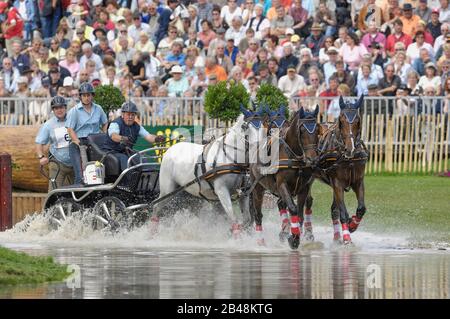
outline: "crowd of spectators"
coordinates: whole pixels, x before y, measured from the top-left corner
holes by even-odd
[[[119,87],[125,97],[202,97],[209,85],[226,80],[240,81],[254,98],[258,87],[262,82],[276,85],[288,98],[301,97],[334,97],[341,95],[397,96],[396,111],[404,115],[410,111],[409,96],[447,96],[437,107],[436,112],[448,112],[450,93],[450,0],[178,0],[17,0],[0,2],[1,46],[0,96],[35,97],[51,97],[57,94],[76,100],[80,83],[88,81],[95,85],[110,84]],[[339,113],[338,105],[332,102],[327,104],[329,114]]]

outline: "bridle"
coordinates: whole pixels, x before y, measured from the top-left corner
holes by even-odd
[[[343,153],[345,158],[350,159],[354,158],[354,153],[357,148],[362,144],[361,137],[360,139],[361,130],[358,130],[358,135],[357,133],[356,138],[353,133],[352,126],[357,118],[358,119],[361,120],[358,109],[345,109],[341,111],[344,117],[349,125],[349,132],[350,132],[348,137],[350,138],[352,144],[352,148],[349,157],[345,151],[345,140],[344,142],[345,136],[341,132],[341,116],[339,117],[338,122],[338,128],[337,132],[338,132],[336,141],[339,150]]]
[[[298,145],[302,152],[302,156],[306,159],[306,151],[311,150],[315,150],[319,155],[318,144],[316,143],[311,143],[303,146],[303,142],[301,140],[301,127],[303,126],[309,135],[313,135],[316,130],[318,125],[316,118],[307,118],[305,119],[298,119],[297,126],[297,130],[298,132],[297,137],[297,141]]]

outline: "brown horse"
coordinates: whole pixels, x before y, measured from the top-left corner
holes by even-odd
[[[320,127],[317,122],[317,117],[319,110],[317,105],[315,112],[308,113],[302,108],[297,112],[289,125],[275,125],[281,128],[278,137],[274,136],[271,137],[272,144],[271,153],[278,151],[276,163],[272,162],[270,166],[276,170],[272,173],[262,173],[262,168],[266,167],[261,163],[251,164],[250,169],[251,180],[256,184],[252,195],[258,241],[261,245],[264,241],[262,237],[262,206],[264,191],[268,190],[281,199],[281,208],[286,204],[291,216],[289,233],[289,221],[286,211],[280,213],[284,219],[280,238],[288,237],[289,246],[293,249],[299,248],[301,229],[303,222],[303,207],[313,180],[313,166],[318,157],[318,146]],[[277,114],[271,114],[272,123],[277,123],[284,113],[283,107]],[[297,196],[297,206],[293,200],[293,196]]]
[[[340,241],[339,220],[341,224],[344,245],[351,243],[350,233],[355,231],[358,227],[360,222],[366,211],[364,197],[365,193],[364,184],[364,172],[368,156],[368,152],[361,138],[362,121],[359,112],[359,110],[363,103],[363,97],[362,95],[354,105],[344,101],[341,96],[339,101],[341,110],[337,123],[333,124],[328,131],[324,133],[319,144],[320,154],[320,159],[315,171],[314,176],[333,188],[333,202],[331,208],[331,216],[333,221],[334,233],[334,241]],[[356,214],[350,220],[344,201],[344,191],[348,191],[351,188],[355,192],[358,203]],[[313,200],[311,194],[309,194],[306,203],[306,208],[305,213],[312,213],[311,209]]]

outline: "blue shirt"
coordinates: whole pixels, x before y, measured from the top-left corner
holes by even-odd
[[[108,134],[111,138],[112,136],[112,134],[120,134],[120,129],[118,124],[113,122],[114,123],[111,123],[108,129]],[[140,126],[139,135],[139,136],[144,138],[151,134],[142,126]]]
[[[38,134],[35,140],[35,143],[45,145],[50,143],[50,153],[60,162],[67,166],[72,167],[69,154],[69,146],[70,138],[68,134],[65,125],[67,120],[60,120],[55,116],[54,116],[43,124],[39,130]]]
[[[68,112],[66,124],[66,128],[72,128],[75,132],[79,138],[84,138],[91,134],[99,133],[102,126],[107,123],[108,120],[106,115],[102,108],[98,104],[92,103],[91,113],[86,112],[81,102],[80,102]]]
[[[185,58],[186,58],[185,54],[181,53],[182,54],[175,55],[171,53],[170,53],[166,56],[165,60],[168,62],[177,62],[180,66],[184,66],[185,62]]]

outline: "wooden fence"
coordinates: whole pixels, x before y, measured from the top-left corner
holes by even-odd
[[[370,156],[368,164],[366,168],[366,173],[392,172],[393,173],[431,173],[448,171],[450,131],[450,121],[449,116],[439,114],[435,115],[401,116],[387,117],[383,114],[378,115],[367,115],[363,116],[363,125],[362,138],[366,144],[370,152]]]
[[[45,199],[47,195],[46,193],[18,193],[14,192],[12,196],[13,197],[12,208],[12,219],[13,225],[23,220],[26,216],[35,212],[41,212],[44,204]]]

